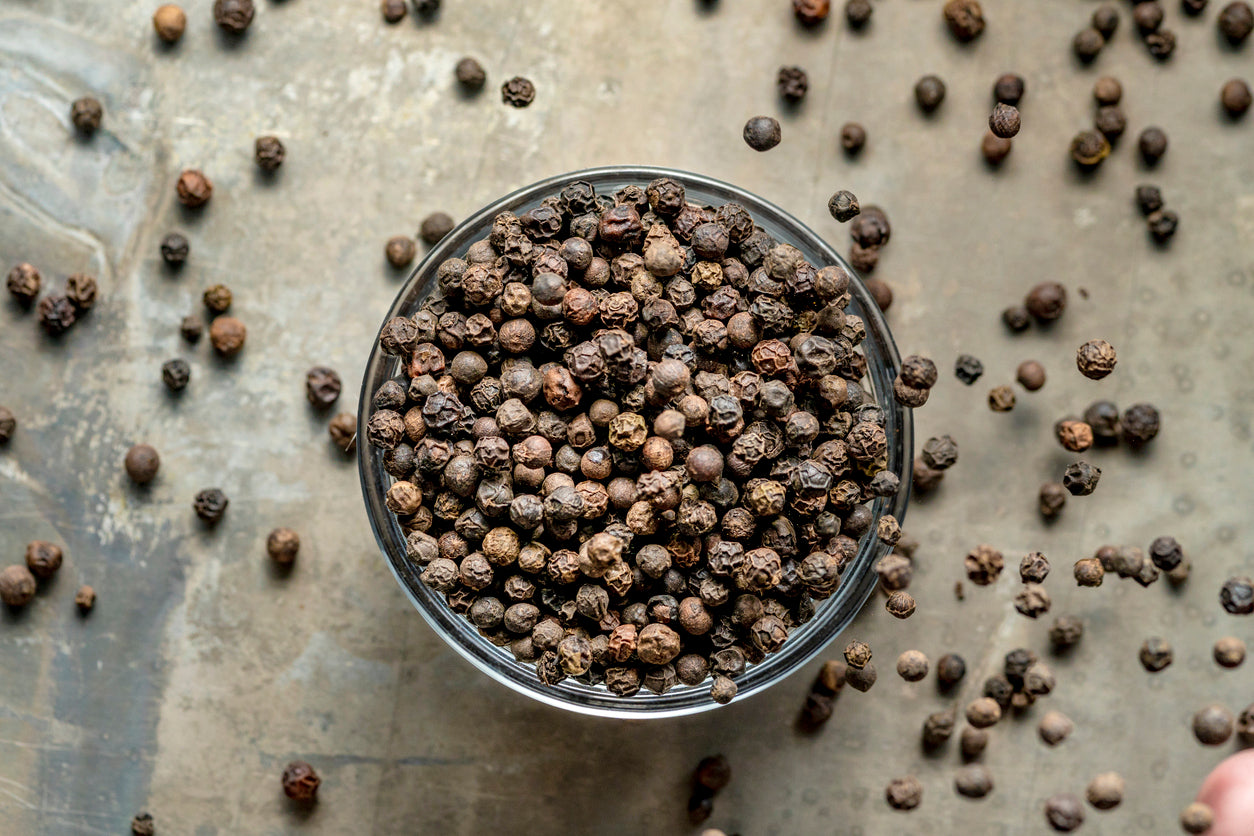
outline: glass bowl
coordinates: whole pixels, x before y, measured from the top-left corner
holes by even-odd
[[[893,497],[877,498],[871,506],[875,520],[887,512],[903,520],[909,496],[913,445],[911,412],[896,403],[891,386],[901,361],[885,320],[864,285],[841,256],[817,234],[783,210],[753,194],[708,177],[675,170],[640,166],[611,166],[573,172],[545,179],[519,190],[479,210],[444,237],[412,272],[381,324],[396,316],[413,315],[437,285],[435,271],[443,260],[462,254],[471,243],[488,236],[494,216],[507,210],[520,215],[574,180],[589,181],[599,194],[610,194],[628,183],[642,186],[659,177],[671,177],[684,185],[688,202],[715,206],[734,201],[747,208],[756,223],[779,241],[795,245],[815,268],[838,263],[853,273],[850,310],[863,318],[867,335],[861,346],[869,363],[865,386],[885,412],[889,470],[900,476],[901,490]],[[541,684],[533,665],[517,662],[507,647],[494,646],[420,579],[421,568],[408,560],[404,533],[385,505],[385,493],[392,480],[384,468],[382,452],[363,441],[373,391],[402,370],[399,358],[383,354],[376,339],[366,369],[358,409],[358,462],[363,495],[375,537],[397,580],[420,613],[440,637],[479,670],[516,691],[551,706],[590,715],[620,718],[662,718],[694,713],[719,707],[710,696],[709,682],[696,686],[677,685],[660,696],[644,689],[629,697],[615,696],[603,687],[566,679],[556,685]],[[890,549],[876,539],[874,523],[832,597],[816,603],[815,616],[792,631],[782,648],[737,676],[737,701],[768,688],[811,660],[855,617],[873,591],[878,580],[873,565]]]

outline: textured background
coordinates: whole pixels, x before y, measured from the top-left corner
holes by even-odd
[[[246,38],[230,42],[213,27],[209,0],[188,0],[189,32],[173,50],[156,43],[149,21],[157,0],[0,0],[0,262],[33,261],[52,285],[80,269],[99,274],[103,300],[61,341],[43,338],[33,316],[0,302],[0,401],[19,414],[20,433],[0,455],[0,557],[16,563],[33,537],[64,543],[67,566],[23,614],[0,613],[0,813],[5,833],[121,833],[136,810],[152,810],[163,834],[373,833],[682,833],[690,768],[712,750],[728,753],[736,774],[709,824],[748,834],[1042,833],[1041,800],[1113,768],[1129,779],[1122,808],[1088,815],[1087,833],[1166,833],[1206,772],[1229,748],[1204,750],[1189,735],[1190,714],[1212,699],[1239,711],[1254,696],[1249,667],[1223,672],[1209,659],[1212,641],[1250,626],[1221,612],[1215,595],[1225,576],[1254,569],[1249,523],[1254,293],[1254,124],[1232,125],[1218,117],[1217,88],[1232,75],[1254,76],[1254,43],[1234,52],[1217,42],[1213,8],[1198,21],[1165,4],[1181,45],[1169,65],[1156,64],[1133,37],[1129,18],[1092,69],[1077,67],[1067,47],[1093,3],[985,0],[989,31],[966,49],[944,34],[937,0],[879,0],[869,31],[852,35],[836,17],[814,33],[797,28],[785,1],[598,3],[552,0],[450,0],[437,22],[384,26],[373,0],[262,0]],[[383,242],[439,208],[460,218],[501,193],[562,170],[626,161],[693,169],[755,190],[838,241],[845,235],[825,213],[826,195],[843,187],[888,209],[895,232],[878,271],[898,294],[889,317],[903,353],[926,352],[942,367],[941,383],[915,420],[920,439],[948,431],[962,444],[962,460],[937,495],[912,509],[906,528],[920,540],[917,616],[899,624],[872,605],[850,631],[874,646],[882,677],[869,696],[846,691],[823,734],[802,739],[791,725],[817,663],[763,695],[707,715],[647,725],[591,720],[540,707],[486,680],[442,645],[404,599],[373,545],[353,470],[303,399],[303,371],[317,362],[340,370],[349,408],[379,319],[403,278],[382,260]],[[1013,612],[1014,575],[954,601],[964,552],[984,540],[1017,557],[1038,548],[1054,559],[1054,612],[1082,615],[1089,631],[1074,655],[1053,661],[1059,686],[1046,703],[1076,720],[1076,734],[1055,750],[1035,740],[1036,710],[996,727],[987,757],[998,786],[982,803],[953,793],[954,748],[928,758],[916,746],[922,718],[953,701],[891,673],[896,654],[910,647],[967,657],[966,701],[1013,646],[1046,647],[1046,628]],[[1047,529],[1034,513],[1036,487],[1068,462],[1049,427],[1098,396],[1159,404],[1165,431],[1144,455],[1098,451],[1102,486]],[[1162,532],[1181,539],[1196,569],[1182,591],[1111,581],[1097,591],[1073,588],[1069,564],[1107,541],[1144,546]],[[1094,178],[1077,177],[1065,156],[1069,137],[1091,121],[1090,85],[1104,71],[1123,79],[1130,137]],[[1132,204],[1135,132],[1151,122],[1167,129],[1173,148],[1153,177],[1184,221],[1170,250],[1153,247]],[[250,341],[233,363],[181,343],[176,325],[215,281],[231,286]],[[1000,173],[986,171],[978,154],[995,76],[1011,69],[1027,77],[1023,133]],[[1012,338],[997,313],[1045,278],[1088,289],[1054,328]],[[746,117],[781,110],[772,85],[780,63],[805,65],[812,85],[804,105],[781,116],[784,143],[758,155],[739,140]],[[1045,363],[1052,380],[1007,416],[988,412],[983,394],[1031,356]],[[316,811],[294,815],[277,786],[283,763],[296,756],[313,761],[325,779]],[[1099,335],[1119,347],[1119,370],[1099,385],[1073,371],[1074,346]],[[282,579],[268,568],[263,537],[275,525],[296,527],[304,540],[296,572]],[[172,186],[182,167],[202,167],[217,187],[206,212],[184,214]],[[139,440],[162,451],[162,476],[142,492],[126,483],[121,458]],[[71,135],[69,102],[90,92],[106,104],[105,129],[86,144]],[[925,783],[924,807],[906,817],[883,804],[883,785],[909,772]],[[225,524],[206,532],[191,515],[191,496],[213,484],[232,498]],[[250,161],[255,135],[274,132],[288,144],[288,162],[271,182]],[[453,90],[452,65],[469,53],[488,67],[490,88],[468,100]],[[931,119],[914,109],[910,87],[926,71],[946,79],[949,99]],[[1136,648],[1152,633],[1173,641],[1177,663],[1153,677],[1138,666]],[[177,276],[163,269],[156,243],[176,227],[192,239],[192,261]],[[495,88],[516,73],[535,80],[537,101],[525,111],[503,107]],[[835,133],[848,118],[867,125],[870,145],[855,163],[838,153]],[[189,359],[194,379],[180,398],[165,394],[158,366],[173,355]],[[959,351],[982,357],[988,374],[969,390],[949,374]],[[99,590],[97,611],[80,620],[71,599],[82,581]]]

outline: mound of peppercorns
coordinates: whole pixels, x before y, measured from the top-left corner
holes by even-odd
[[[380,350],[398,359],[402,375],[378,388],[365,433],[392,478],[385,501],[407,535],[408,557],[422,569],[421,579],[498,646],[507,646],[549,686],[572,676],[621,696],[707,682],[719,703],[733,699],[736,676],[780,647],[835,589],[875,521],[867,501],[896,494],[900,480],[888,467],[886,414],[862,383],[868,361],[858,347],[866,333],[861,317],[847,311],[853,277],[843,265],[812,266],[794,246],[776,241],[737,203],[708,208],[688,203],[681,183],[663,178],[605,196],[578,180],[521,215],[498,214],[487,237],[437,267],[438,289],[414,315],[390,319],[380,333]],[[895,543],[901,527],[885,516],[878,533]]]

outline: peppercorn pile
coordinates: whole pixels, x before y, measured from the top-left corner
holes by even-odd
[[[622,696],[712,681],[712,697],[723,703],[735,696],[734,676],[783,645],[790,631],[813,616],[816,601],[831,596],[875,521],[868,502],[897,492],[883,410],[865,387],[864,322],[849,310],[851,275],[840,265],[815,267],[788,243],[774,241],[737,203],[705,208],[686,202],[683,184],[666,177],[601,196],[580,180],[521,215],[498,214],[488,237],[438,266],[438,290],[414,316],[391,319],[380,332],[380,349],[398,359],[402,374],[376,391],[366,434],[393,478],[386,503],[407,533],[408,556],[422,568],[422,580],[497,645],[506,645],[548,685],[573,676]],[[929,360],[911,358],[898,384],[924,396],[937,375]],[[890,546],[901,536],[896,520],[885,514],[875,532]]]

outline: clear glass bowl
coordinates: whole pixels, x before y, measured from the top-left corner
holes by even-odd
[[[364,442],[371,396],[382,383],[401,373],[400,360],[381,352],[376,339],[366,370],[358,408],[358,463],[364,499],[377,541],[401,587],[437,634],[483,673],[519,692],[552,706],[594,716],[625,718],[662,718],[694,713],[719,707],[710,697],[708,682],[697,686],[677,685],[660,696],[644,689],[630,697],[617,697],[603,688],[568,679],[554,686],[541,684],[532,665],[517,662],[507,648],[496,647],[420,580],[420,568],[407,559],[404,533],[384,503],[386,489],[393,481],[384,469],[382,452]],[[837,263],[853,271],[844,259],[816,233],[776,206],[734,186],[699,175],[668,169],[638,166],[612,166],[567,173],[532,184],[481,209],[442,239],[426,256],[405,283],[381,324],[396,316],[413,315],[436,286],[435,273],[442,260],[462,254],[470,244],[488,236],[494,216],[506,209],[520,215],[574,180],[590,181],[599,194],[610,194],[627,184],[643,185],[663,175],[684,184],[689,202],[716,206],[733,200],[746,208],[758,225],[779,241],[793,244],[816,268]],[[875,538],[873,524],[835,594],[818,604],[813,618],[793,631],[781,650],[750,666],[737,680],[739,701],[778,682],[813,658],[855,617],[877,585],[874,565],[889,549]],[[913,445],[911,412],[897,404],[891,393],[900,358],[882,314],[859,279],[850,286],[852,311],[863,318],[867,335],[862,347],[868,361],[867,386],[885,412],[889,468],[901,478],[901,490],[893,497],[876,499],[872,506],[875,519],[888,512],[903,520],[908,502]]]

